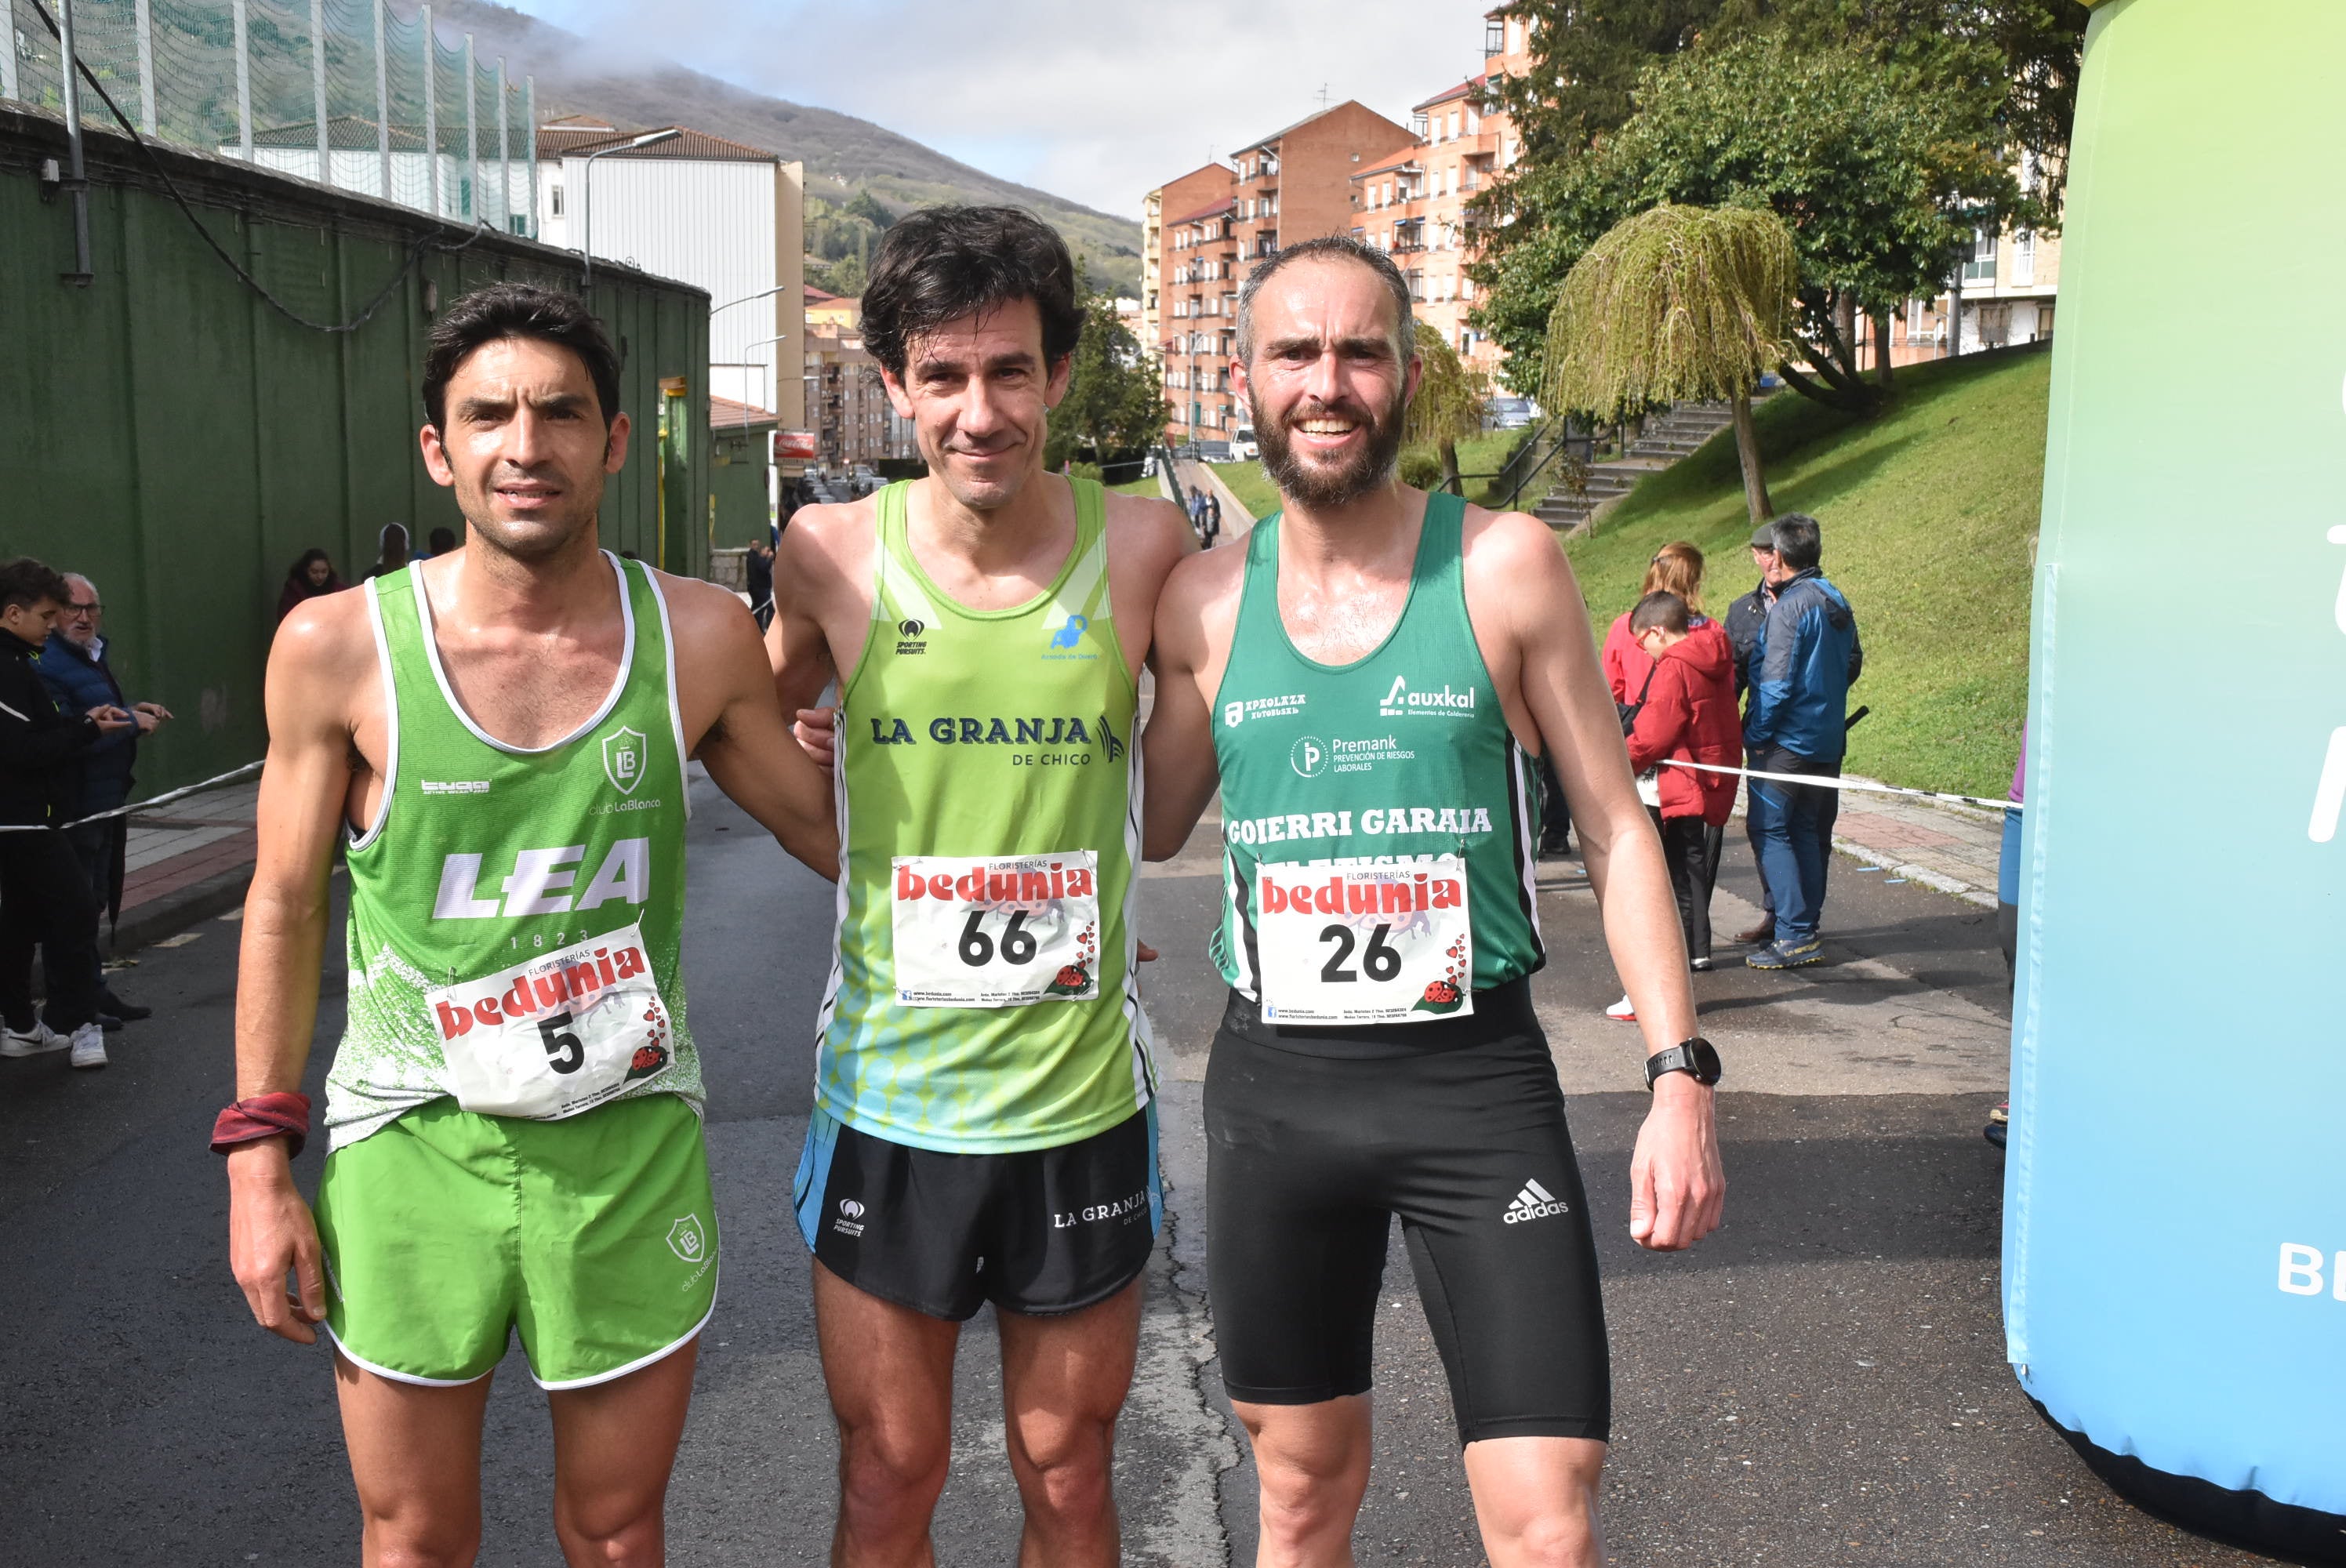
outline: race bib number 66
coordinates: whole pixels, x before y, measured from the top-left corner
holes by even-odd
[[[1257,870],[1255,918],[1264,1020],[1283,1024],[1350,1025],[1401,1023],[1472,1013],[1472,943],[1466,870],[1454,857],[1360,865],[1262,865]]]
[[[892,861],[892,922],[897,1001],[906,1006],[1008,1008],[1049,1001],[1088,1001],[1098,997],[1100,937],[1096,851],[1076,851],[1010,857],[899,857]]]

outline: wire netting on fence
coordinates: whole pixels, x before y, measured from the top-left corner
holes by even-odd
[[[529,81],[499,58],[477,59],[469,36],[449,36],[430,24],[428,5],[403,9],[391,0],[72,0],[72,28],[78,59],[143,136],[226,155],[462,221],[535,237],[531,168],[536,152]],[[0,39],[0,96],[63,112],[63,47],[39,8],[64,25],[57,0],[0,0],[7,36]],[[110,113],[84,81],[79,107],[85,124],[110,124]]]

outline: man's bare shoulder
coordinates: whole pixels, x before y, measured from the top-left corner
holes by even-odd
[[[687,651],[708,639],[736,639],[745,629],[755,641],[755,623],[750,619],[748,607],[735,592],[710,582],[658,572],[654,573],[668,610],[670,621],[680,639],[688,639]]]
[[[1161,499],[1107,493],[1105,496],[1105,518],[1109,549],[1117,556],[1148,558],[1161,569],[1168,566],[1189,548],[1194,538],[1179,508]]]
[[[821,560],[842,567],[868,558],[878,534],[877,494],[849,502],[804,505],[791,514],[778,544],[778,558],[787,558],[801,567]]]
[[[1202,626],[1234,614],[1242,586],[1247,552],[1243,544],[1192,553],[1182,559],[1168,576],[1159,605],[1158,620],[1161,628],[1179,622]]]
[[[1568,560],[1556,533],[1535,515],[1517,511],[1501,512],[1469,504],[1466,508],[1461,545],[1468,576],[1498,585],[1518,578],[1525,590],[1538,591],[1572,577]]]
[[[333,679],[345,677],[354,667],[373,666],[377,658],[367,589],[359,586],[306,599],[280,623],[270,651],[270,665],[282,675]]]

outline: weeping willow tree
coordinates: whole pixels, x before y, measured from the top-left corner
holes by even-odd
[[[1480,433],[1489,389],[1486,376],[1466,365],[1440,331],[1421,320],[1415,325],[1415,346],[1422,366],[1419,386],[1408,411],[1403,437],[1405,445],[1430,445],[1439,452],[1444,488],[1464,494],[1455,443]]]
[[[1749,402],[1762,368],[1789,357],[1789,329],[1799,278],[1793,239],[1784,222],[1771,212],[1732,207],[1711,209],[1666,204],[1622,221],[1596,241],[1568,274],[1549,319],[1544,400],[1550,408],[1586,411],[1601,421],[1679,400],[1725,400],[1731,409],[1748,507],[1754,524],[1772,517]]]

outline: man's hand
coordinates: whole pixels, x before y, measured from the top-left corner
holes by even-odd
[[[829,708],[812,708],[796,709],[792,733],[802,751],[827,773],[834,768],[837,749],[837,709]]]
[[[1710,1233],[1720,1222],[1726,1185],[1716,1135],[1714,1091],[1684,1073],[1663,1074],[1653,1087],[1654,1105],[1639,1133],[1632,1162],[1631,1234],[1639,1245],[1657,1251],[1682,1250]]]
[[[161,723],[175,717],[159,703],[143,701],[132,705],[132,712],[138,718],[141,734],[151,733]]]
[[[107,734],[116,733],[131,727],[134,722],[132,716],[121,708],[110,705],[101,704],[87,710],[87,717],[94,722],[101,733]]]
[[[293,1184],[283,1138],[267,1138],[235,1147],[227,1156],[230,1189],[230,1240],[232,1270],[259,1324],[281,1337],[304,1345],[316,1342],[315,1325],[326,1318],[321,1252],[312,1215]],[[294,1274],[298,1293],[290,1296],[285,1287],[289,1269]]]

